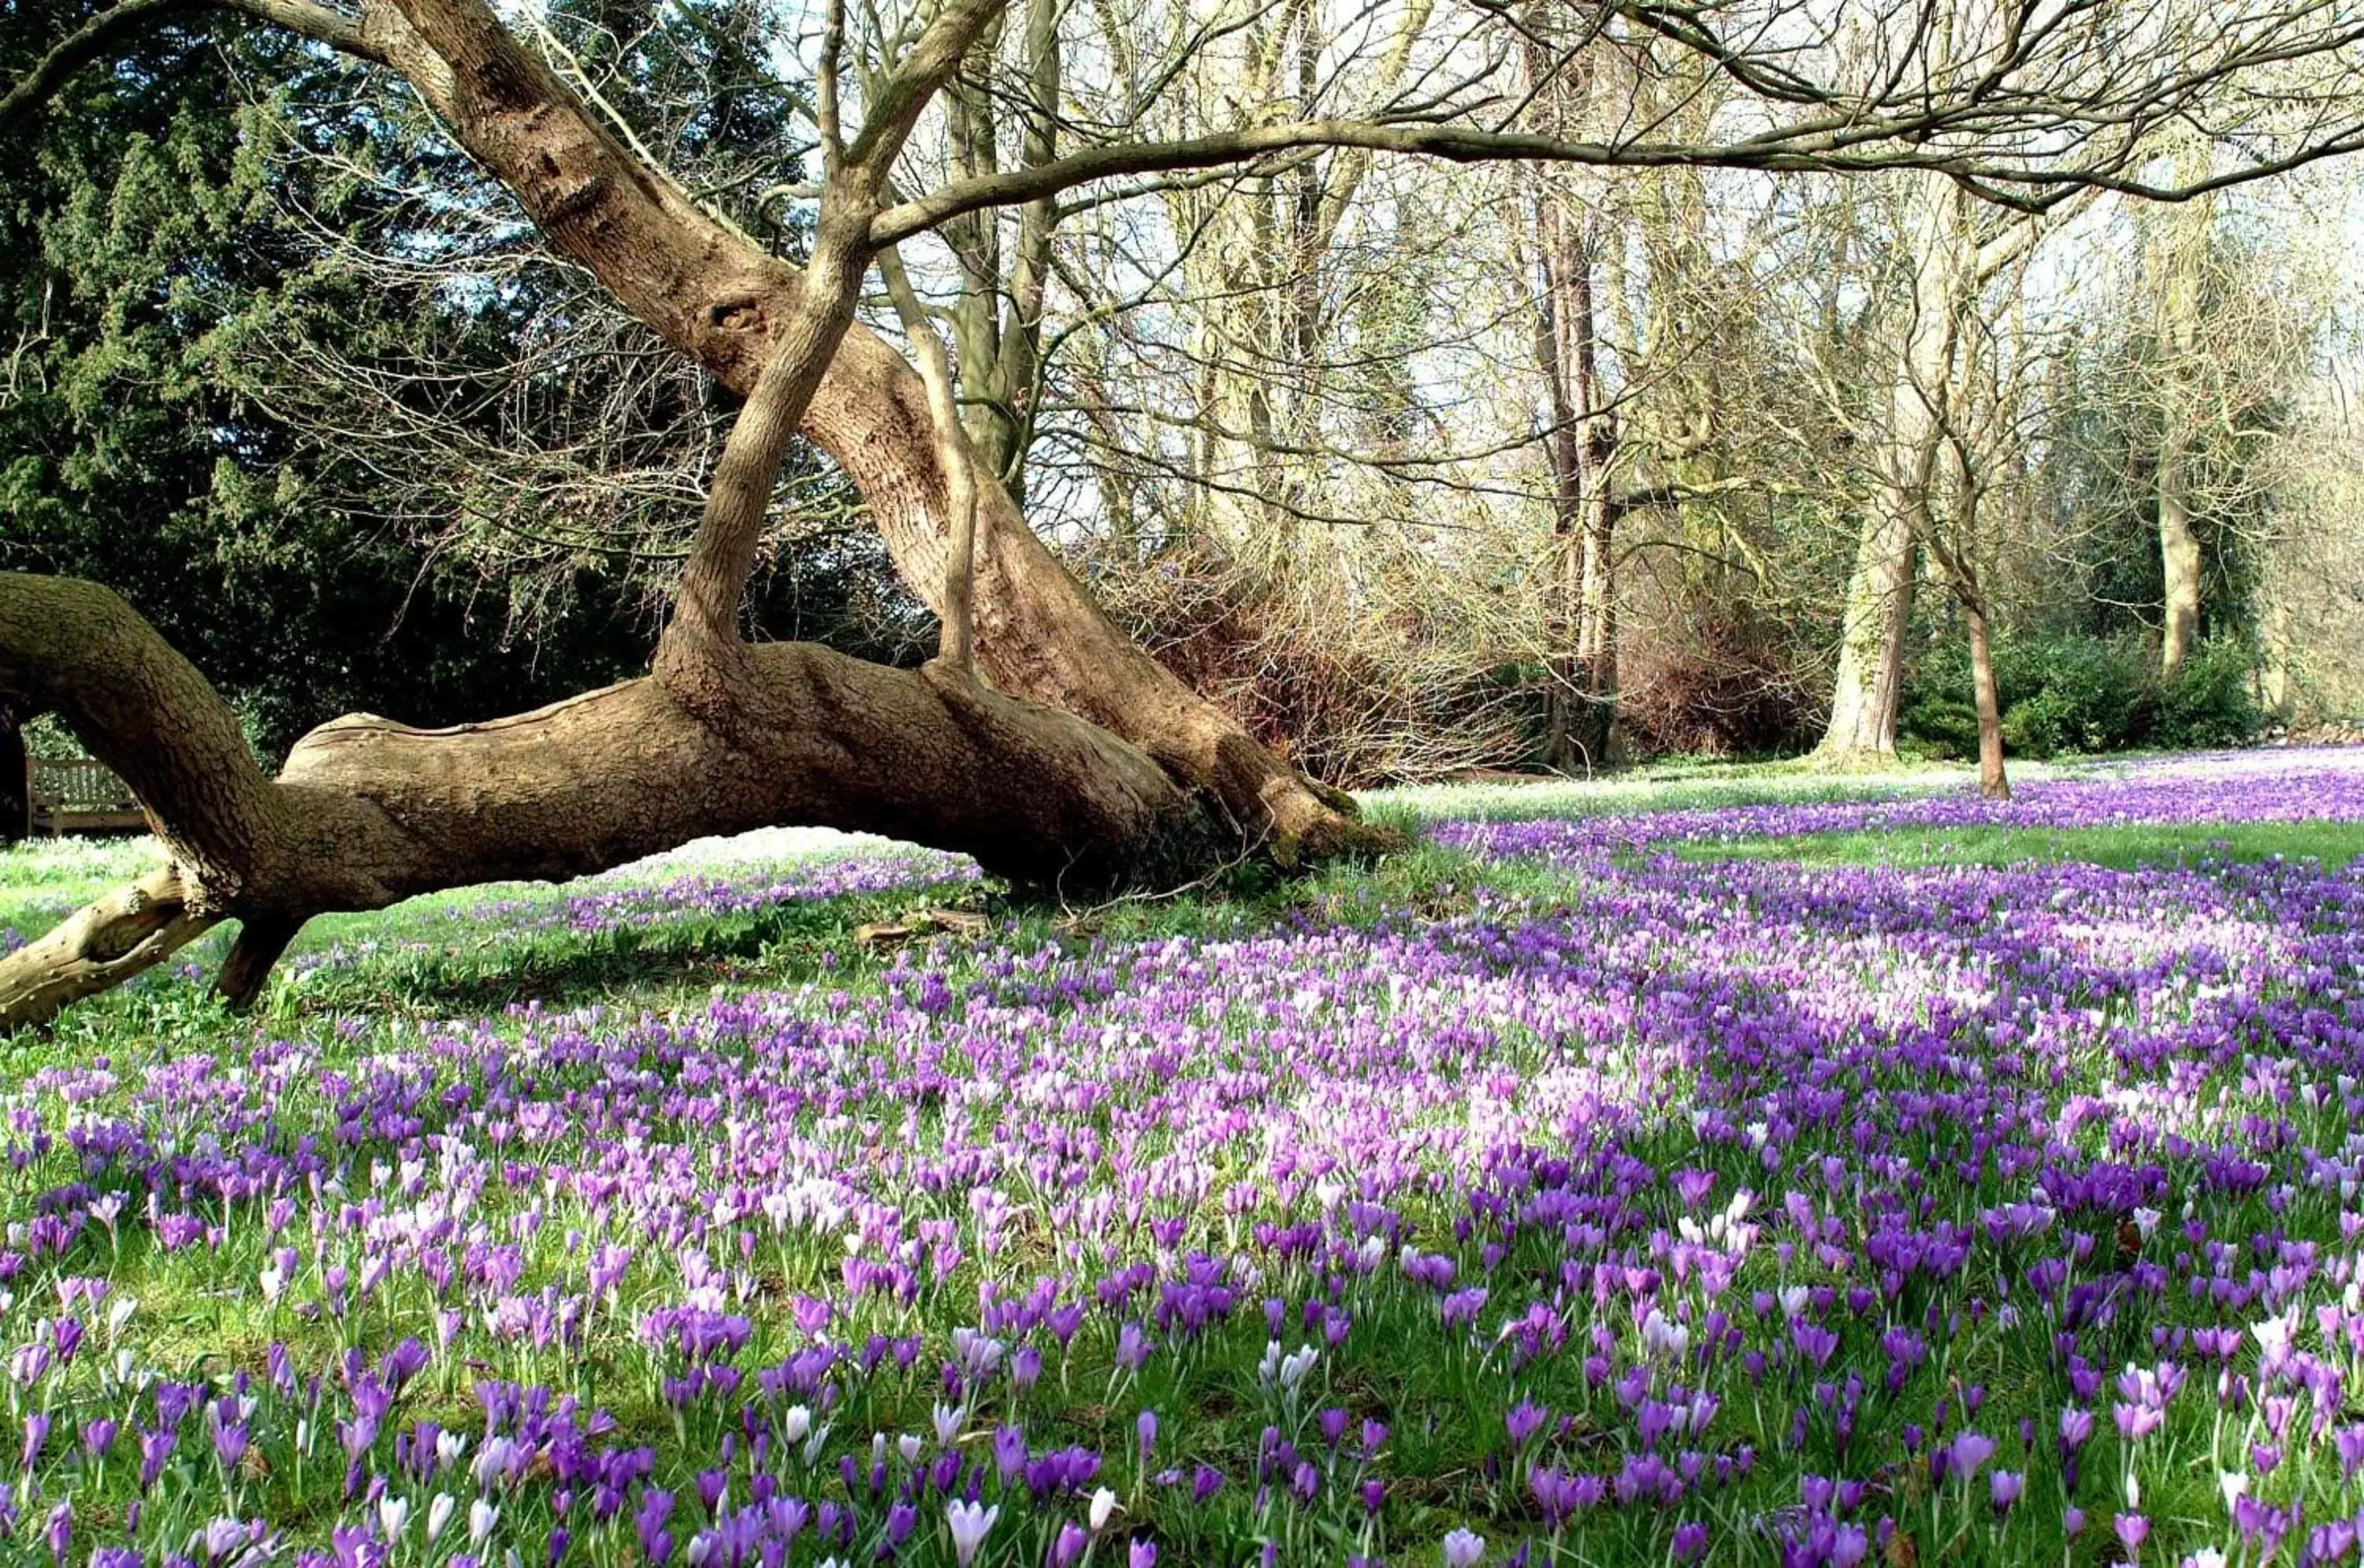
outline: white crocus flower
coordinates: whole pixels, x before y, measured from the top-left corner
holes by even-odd
[[[956,1500],[947,1506],[947,1523],[952,1538],[958,1568],[970,1568],[984,1540],[998,1518],[998,1507],[987,1507],[976,1502]]]

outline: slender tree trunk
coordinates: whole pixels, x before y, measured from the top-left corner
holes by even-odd
[[[1998,692],[1993,668],[1988,616],[1982,603],[1968,603],[1966,606],[1979,744],[1980,795],[1990,800],[2006,800],[2011,793],[2006,773]]]
[[[2201,399],[2193,385],[2201,378],[2202,284],[2213,213],[2213,202],[2204,198],[2188,208],[2159,215],[2160,236],[2150,253],[2161,374],[2160,428],[2155,497],[2163,580],[2161,671],[2169,676],[2180,668],[2198,637],[2202,595],[2202,553],[2192,514],[2192,448]],[[2189,136],[2177,153],[2178,177],[2188,182],[2206,177],[2211,159],[2206,141]]]
[[[1584,506],[1582,442],[1568,366],[1568,335],[1563,323],[1570,306],[1563,285],[1568,266],[1558,205],[1549,191],[1538,191],[1534,206],[1534,230],[1540,254],[1541,279],[1536,296],[1535,350],[1545,390],[1545,407],[1551,428],[1543,447],[1550,480],[1556,589],[1546,599],[1543,637],[1548,650],[1544,763],[1552,770],[1568,771],[1589,762],[1578,738],[1582,675],[1576,654],[1581,615],[1586,538],[1580,530]]]
[[[2292,629],[2292,608],[2286,592],[2269,570],[2264,585],[2266,599],[2260,629],[2262,664],[2258,680],[2259,701],[2264,711],[2277,720],[2287,720],[2293,717],[2297,697],[2292,676],[2293,639]]]
[[[1533,224],[1542,264],[1534,340],[1553,428],[1544,448],[1552,482],[1555,545],[1561,586],[1544,635],[1554,646],[1546,719],[1545,763],[1557,770],[1598,768],[1613,760],[1617,695],[1614,533],[1618,512],[1610,489],[1618,433],[1601,380],[1590,227],[1558,194],[1544,189],[1537,194]]]
[[[2181,666],[2197,639],[2200,617],[2202,562],[2201,543],[2191,523],[2185,440],[2179,432],[2170,432],[2162,443],[2157,485],[2158,521],[2164,584],[2161,658],[2162,673],[2172,676]]]
[[[1026,458],[1033,438],[1043,317],[1058,213],[1056,199],[1045,198],[1021,206],[992,382],[998,397],[984,410],[978,444],[987,473],[999,479],[1016,505],[1023,505]],[[1063,63],[1059,33],[1060,0],[1027,0],[1025,30],[1029,96],[1022,112],[1021,167],[1045,165],[1055,157]]]

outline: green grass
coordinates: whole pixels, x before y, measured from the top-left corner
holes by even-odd
[[[1361,798],[1374,814],[1399,814],[1415,820],[1463,819],[1504,820],[1872,798],[1911,797],[1958,788],[1975,780],[1975,770],[1953,763],[1916,763],[1881,773],[1836,772],[1799,760],[1774,762],[1651,766],[1598,778],[1558,778],[1403,786],[1367,792]],[[2039,765],[2022,764],[2013,776],[2031,781],[2057,772]]]
[[[13,928],[28,936],[116,885],[128,882],[164,864],[162,844],[151,837],[101,839],[75,838],[29,840],[0,849],[0,929]]]
[[[1916,867],[1941,865],[2002,866],[2082,862],[2119,869],[2215,862],[2255,862],[2275,858],[2315,860],[2329,869],[2343,869],[2364,855],[2364,824],[2325,822],[2110,826],[2078,828],[1990,827],[1857,831],[1679,845],[1677,854],[1689,860],[1757,859],[1789,861],[1806,865]]]

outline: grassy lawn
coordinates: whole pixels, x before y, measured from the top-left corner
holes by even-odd
[[[2086,863],[2124,870],[2208,862],[2254,862],[2277,858],[2315,860],[2327,869],[2344,869],[2364,853],[2364,823],[2303,822],[2102,826],[2074,828],[1963,826],[1936,832],[1912,829],[1794,835],[1773,839],[1681,845],[1677,853],[1692,860],[1741,858],[1784,861],[1807,865],[1919,866]]]
[[[2364,770],[2202,780],[2207,820],[2124,821],[2191,792],[2138,769],[2057,773],[2031,819],[1906,828],[1876,814],[1951,812],[1958,770],[1864,782],[1776,769],[1380,795],[1373,807],[1443,840],[1377,864],[1074,911],[1016,903],[959,862],[875,844],[827,851],[789,837],[713,844],[565,888],[495,886],[315,923],[253,1019],[226,1017],[203,993],[214,945],[2,1050],[0,1396],[25,1435],[0,1560],[229,1563],[407,1564],[971,1562],[1127,1563],[1961,1562],[2167,1560],[2353,1512],[2358,1207],[2364,892],[2340,874],[2363,847]],[[21,848],[0,857],[0,922],[24,929],[155,861],[136,842]],[[1752,809],[1822,829],[1686,840]],[[1959,866],[1941,895],[1892,871]]]

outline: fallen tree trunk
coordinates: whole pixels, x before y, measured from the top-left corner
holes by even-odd
[[[726,445],[650,676],[494,722],[425,732],[364,715],[331,721],[301,740],[276,779],[264,779],[219,695],[121,599],[87,583],[0,575],[0,711],[57,714],[135,790],[173,858],[169,873],[95,905],[0,964],[0,1025],[32,1022],[158,962],[218,920],[245,924],[220,985],[234,1001],[249,1001],[303,923],[318,913],[375,909],[417,894],[507,878],[570,879],[704,837],[786,823],[869,830],[972,854],[992,873],[1057,895],[1186,883],[1240,852],[1293,862],[1388,842],[1355,819],[1350,800],[1302,779],[1120,632],[1030,530],[998,485],[977,486],[975,635],[996,692],[957,661],[898,672],[801,644],[748,645],[736,625],[781,455],[798,423],[837,457],[869,501],[904,575],[942,611],[968,581],[948,560],[946,476],[924,384],[898,353],[853,321],[886,173],[920,112],[998,9],[1000,0],[947,0],[871,95],[870,116],[849,145],[838,134],[832,57],[820,85],[826,180],[808,272],[774,259],[623,145],[479,0],[367,0],[358,33],[333,14],[274,7],[329,42],[397,68],[563,252],[592,270],[632,311],[749,398]]]
[[[123,982],[224,919],[241,919],[270,945],[224,975],[224,991],[248,1000],[289,936],[316,914],[379,908],[418,894],[504,879],[563,880],[609,868],[706,836],[791,823],[869,831],[973,854],[992,873],[1054,895],[1086,897],[1120,886],[1171,884],[1202,873],[1236,843],[1199,795],[1128,742],[1071,715],[994,691],[943,665],[896,671],[803,643],[752,646],[741,701],[757,722],[715,727],[650,677],[488,723],[423,731],[362,714],[331,721],[301,740],[274,780],[246,755],[233,716],[200,675],[111,590],[71,580],[0,573],[0,692],[25,712],[54,711],[140,795],[174,861],[169,869],[101,900],[0,962],[0,1027],[41,1022],[78,998]]]

